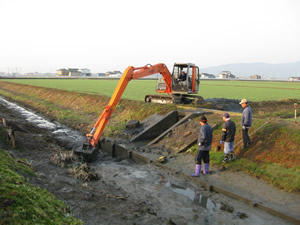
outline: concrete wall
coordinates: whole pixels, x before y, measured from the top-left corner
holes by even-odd
[[[150,140],[158,136],[174,124],[179,120],[179,116],[178,111],[172,111],[163,117],[152,125],[143,130],[143,131],[134,137],[130,140],[131,142],[136,141],[146,140]]]

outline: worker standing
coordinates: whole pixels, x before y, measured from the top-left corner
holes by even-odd
[[[220,142],[220,144],[223,144],[224,141],[224,154],[225,154],[223,162],[228,162],[228,154],[229,156],[229,160],[234,160],[234,139],[236,130],[236,126],[234,122],[231,119],[229,114],[228,113],[224,113],[222,116],[224,122],[222,130],[222,134]]]
[[[242,122],[242,127],[243,145],[243,149],[247,148],[251,143],[250,136],[249,138],[248,131],[252,124],[252,109],[248,104],[248,100],[243,98],[239,104],[244,108],[242,115],[242,119],[241,124]]]
[[[204,164],[204,169],[203,173],[208,175],[209,171],[209,152],[211,148],[213,131],[211,127],[207,122],[207,118],[203,115],[200,119],[200,122],[201,126],[198,138],[198,150],[197,154],[195,158],[196,165],[195,166],[195,173],[191,176],[197,177],[200,175],[201,171],[201,163],[203,160]]]

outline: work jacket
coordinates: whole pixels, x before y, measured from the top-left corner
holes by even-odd
[[[212,133],[213,131],[209,124],[204,124],[206,125],[201,126],[198,138],[198,150],[203,151],[209,151],[211,149],[212,139]]]
[[[221,140],[226,142],[230,142],[234,141],[235,134],[236,130],[236,126],[234,122],[230,120],[228,120],[223,124]]]
[[[249,106],[248,106],[244,108],[242,115],[242,126],[249,127],[252,125],[252,108]]]

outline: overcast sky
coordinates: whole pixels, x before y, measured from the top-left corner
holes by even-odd
[[[282,63],[300,61],[300,0],[294,0],[146,0],[15,0],[0,0],[0,72],[14,71],[29,72],[55,72],[60,68],[90,68],[92,73],[103,72],[110,70],[125,70],[127,66],[139,67],[147,64],[166,63],[170,70],[174,62],[191,62],[197,64],[200,68],[225,64],[258,62],[273,63]]]

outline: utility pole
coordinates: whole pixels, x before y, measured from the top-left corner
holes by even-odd
[[[299,104],[295,103],[294,103],[295,117],[295,122],[294,122],[296,126],[297,124],[297,120],[296,122],[297,116],[297,105]]]

